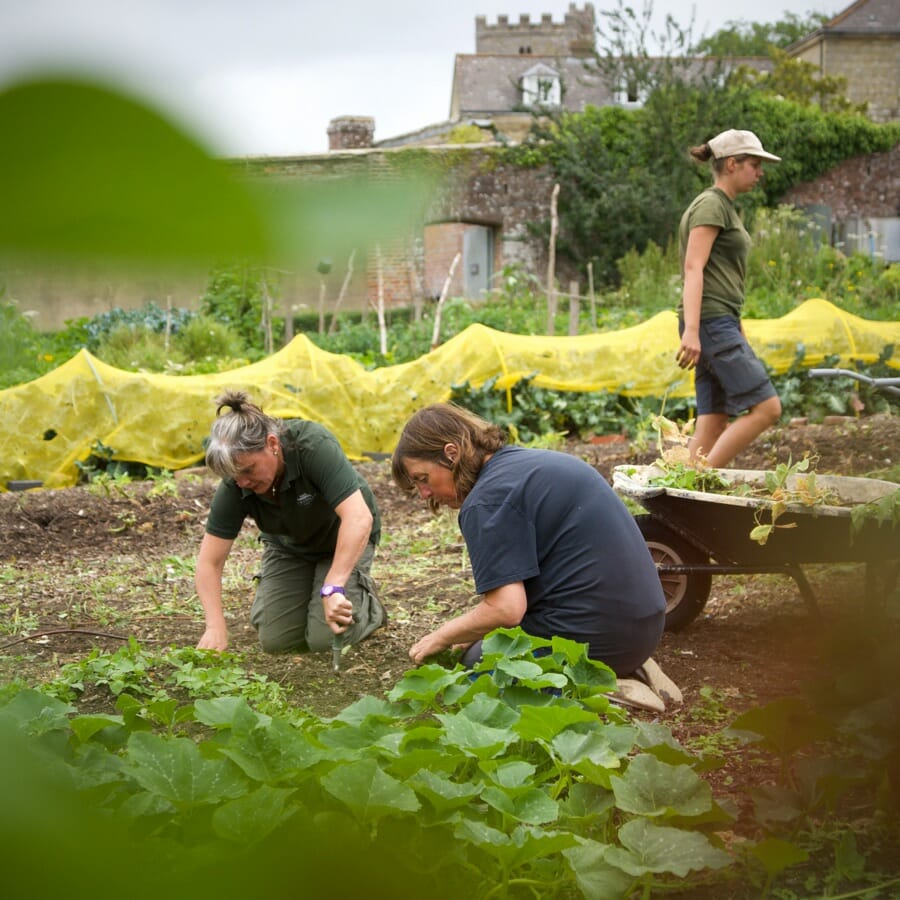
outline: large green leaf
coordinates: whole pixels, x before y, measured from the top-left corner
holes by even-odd
[[[256,781],[272,784],[282,781],[296,781],[299,773],[312,768],[329,754],[310,740],[308,735],[281,719],[275,719],[267,726],[258,728],[249,733],[233,735],[231,740],[221,748],[221,753],[232,760],[246,775]]]
[[[539,828],[522,825],[517,826],[510,835],[479,821],[465,819],[460,821],[455,830],[456,836],[476,845],[479,849],[493,857],[509,872],[536,859],[550,857],[574,846],[578,840],[573,834],[562,832],[545,832]]]
[[[461,667],[455,670],[449,671],[438,664],[428,664],[406,673],[402,679],[388,692],[387,696],[390,701],[395,702],[405,701],[411,703],[417,701],[428,706],[447,688],[463,680],[467,680],[467,673]]]
[[[548,707],[521,707],[519,721],[512,727],[523,740],[549,743],[554,737],[572,726],[581,724],[600,725],[597,716],[576,705],[559,705]]]
[[[473,720],[463,715],[439,716],[445,727],[444,743],[450,748],[454,748],[467,755],[483,759],[497,756],[516,740],[516,734],[509,728],[494,728]]]
[[[336,721],[355,726],[361,725],[365,720],[371,717],[383,721],[393,721],[400,716],[406,714],[406,710],[396,705],[370,695],[366,695],[344,709],[335,717]]]
[[[107,87],[83,81],[48,78],[19,83],[0,93],[0,191],[4,211],[0,221],[0,254],[29,258],[63,260],[102,259],[127,263],[208,265],[221,259],[263,258],[267,250],[266,226],[257,202],[223,162],[212,159],[196,141],[141,103]]]
[[[552,748],[559,762],[583,773],[593,781],[607,781],[609,776],[598,779],[598,775],[607,770],[620,768],[622,763],[620,754],[615,751],[602,731],[593,731],[584,735],[571,730],[558,734],[553,740]]]
[[[421,770],[427,770],[433,773],[453,774],[457,769],[461,762],[460,758],[448,752],[443,744],[438,744],[432,747],[417,747],[403,750],[390,759],[389,768],[392,774],[399,778],[404,779],[414,775]]]
[[[413,790],[384,772],[375,760],[366,759],[358,762],[338,766],[321,779],[322,787],[349,807],[361,821],[372,823],[385,816],[406,812],[417,812],[420,808],[420,804]]]
[[[213,828],[218,835],[243,846],[258,843],[299,810],[297,806],[286,807],[287,801],[293,793],[293,789],[281,788],[274,788],[268,785],[262,785],[253,792],[226,803],[216,810],[212,819]]]
[[[139,731],[128,740],[128,753],[122,769],[147,791],[182,809],[219,802],[240,796],[247,791],[247,782],[231,762],[223,758],[205,759],[195,742],[187,738],[167,738]]]
[[[33,689],[25,689],[16,693],[10,701],[0,709],[0,721],[6,720],[12,727],[20,729],[22,733],[35,736],[56,730],[67,730],[69,726],[69,715],[75,711],[75,707]]]
[[[493,783],[509,791],[530,788],[532,779],[536,771],[536,766],[524,760],[514,759],[504,759],[502,760],[487,760],[479,763],[479,769],[487,775]]]
[[[705,835],[664,826],[656,826],[642,818],[629,821],[619,830],[618,835],[625,849],[614,847],[606,854],[606,861],[633,875],[641,875],[647,872],[662,873],[669,872],[683,879],[691,870],[714,869],[729,865],[732,861],[729,855],[713,846]]]
[[[319,741],[333,751],[345,750],[357,754],[376,744],[383,738],[396,732],[396,722],[371,717],[366,719],[358,725],[351,726],[336,722],[331,728],[324,730],[319,734]]]
[[[594,900],[620,900],[628,895],[628,890],[634,879],[619,868],[613,866],[606,862],[606,855],[612,848],[608,845],[593,841],[584,841],[578,846],[564,850],[563,854],[574,873],[576,881],[584,897]]]
[[[456,782],[442,775],[423,769],[413,778],[409,782],[419,795],[427,799],[434,807],[437,812],[443,812],[468,805],[480,792],[483,786],[479,783],[469,782]]]
[[[520,791],[511,791],[492,786],[485,788],[481,795],[482,800],[508,817],[529,825],[542,825],[555,821],[559,815],[558,804],[543,791],[527,785]]]
[[[589,824],[594,820],[609,813],[615,806],[615,800],[612,791],[598,785],[577,782],[572,785],[567,794],[560,802],[560,810],[570,821],[577,820]],[[584,834],[585,829],[579,829]]]
[[[95,714],[74,717],[70,722],[73,733],[83,742],[88,741],[96,734],[108,728],[124,729],[124,720],[122,716],[107,714]]]
[[[194,705],[194,715],[197,721],[217,729],[229,729],[237,733],[248,733],[260,725],[265,725],[271,723],[271,717],[253,710],[244,697],[218,697],[211,699],[198,699]]]
[[[661,817],[702,815],[712,809],[712,796],[710,786],[699,778],[691,768],[685,765],[672,766],[662,762],[650,755],[642,754],[632,759],[623,775],[612,779],[612,786],[618,807],[628,812],[646,816]]]

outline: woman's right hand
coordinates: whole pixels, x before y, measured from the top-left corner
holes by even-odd
[[[204,610],[205,630],[197,645],[197,649],[208,649],[224,651],[228,644],[228,632],[222,604],[222,575],[233,541],[219,538],[208,533],[203,536],[195,568],[195,585],[198,597]]]
[[[701,348],[699,334],[699,329],[693,329],[685,327],[682,337],[680,346],[676,356],[676,360],[680,368],[685,369],[691,369],[695,367],[699,361],[701,353]]]
[[[212,650],[223,651],[227,648],[228,642],[227,628],[221,627],[207,627],[197,645],[197,649],[208,649]]]

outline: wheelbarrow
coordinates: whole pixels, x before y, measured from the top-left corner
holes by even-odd
[[[775,502],[763,496],[739,496],[661,486],[652,482],[664,473],[656,466],[619,466],[613,470],[613,487],[620,495],[636,501],[649,513],[635,517],[659,573],[667,603],[666,630],[676,631],[687,626],[701,613],[709,597],[712,575],[774,573],[792,577],[812,615],[819,613],[816,597],[801,567],[805,564],[865,563],[866,602],[873,605],[891,591],[896,578],[900,556],[900,529],[890,517],[885,522],[869,516],[854,524],[850,508],[879,500],[899,490],[898,484],[871,478],[827,475],[816,475],[816,488],[828,492],[829,506],[788,503],[764,545],[750,537],[751,530],[764,521]],[[765,470],[716,469],[730,484],[763,488],[767,474]],[[788,476],[787,490],[794,490],[801,475]]]

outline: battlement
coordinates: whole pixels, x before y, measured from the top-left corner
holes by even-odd
[[[562,23],[554,22],[551,14],[543,13],[539,22],[532,22],[529,14],[520,14],[518,23],[510,23],[508,15],[498,15],[496,24],[488,25],[485,16],[476,16],[476,54],[513,54],[567,57],[589,56],[594,52],[596,27],[594,9],[592,3],[585,3],[583,9],[578,9],[575,3],[570,3]]]

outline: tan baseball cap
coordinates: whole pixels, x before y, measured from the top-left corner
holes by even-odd
[[[751,131],[731,129],[721,133],[707,142],[713,154],[716,159],[741,155],[753,156],[774,162],[780,162],[781,158],[764,150],[759,138]]]

